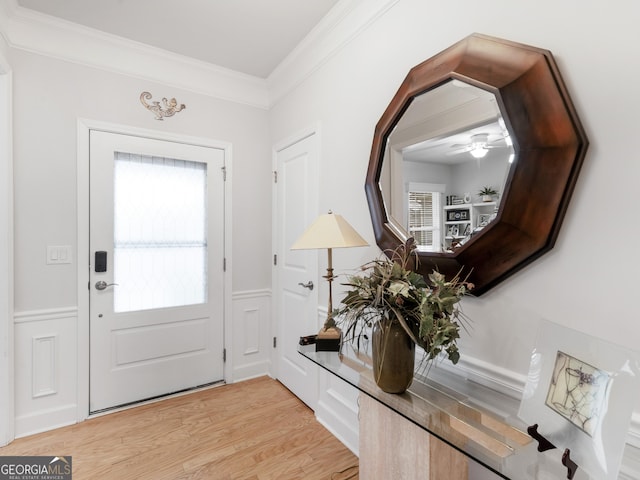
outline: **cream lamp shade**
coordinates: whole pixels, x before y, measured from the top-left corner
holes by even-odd
[[[328,260],[327,273],[324,277],[329,283],[328,315],[323,327],[316,337],[316,350],[339,350],[341,335],[340,329],[336,325],[333,318],[332,297],[332,282],[334,278],[332,263],[332,248],[339,248],[367,246],[369,245],[342,216],[330,212],[320,216],[312,223],[291,247],[292,250],[311,249],[328,249]]]
[[[317,218],[296,241],[291,247],[292,250],[305,249],[340,248],[351,247],[368,246],[368,244],[342,216],[330,212]]]

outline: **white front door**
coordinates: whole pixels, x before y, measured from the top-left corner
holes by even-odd
[[[95,412],[223,380],[224,150],[120,134],[90,130],[90,283],[90,411]]]
[[[277,268],[276,319],[279,325],[278,342],[278,379],[311,408],[315,410],[318,394],[318,374],[316,365],[297,352],[299,337],[317,333],[319,329],[318,320],[317,250],[290,250],[291,245],[318,216],[317,181],[318,171],[317,134],[313,134],[276,152],[277,165],[275,238],[278,257]],[[313,282],[313,289],[302,287],[309,282]]]

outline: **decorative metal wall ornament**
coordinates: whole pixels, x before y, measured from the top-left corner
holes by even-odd
[[[185,104],[178,105],[176,99],[174,98],[167,100],[167,98],[162,98],[162,106],[159,101],[153,101],[149,105],[146,100],[150,100],[152,98],[152,94],[146,91],[141,93],[140,100],[143,106],[154,114],[156,120],[163,121],[164,117],[170,117],[186,108]]]

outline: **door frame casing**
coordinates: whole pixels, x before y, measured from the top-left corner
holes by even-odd
[[[89,134],[92,129],[113,133],[219,149],[224,150],[226,179],[224,185],[224,255],[226,267],[224,272],[223,313],[224,348],[232,344],[232,327],[231,323],[232,303],[232,274],[233,270],[232,251],[232,204],[232,143],[201,137],[197,137],[87,119],[79,118],[77,122],[77,273],[78,280],[77,365],[78,394],[77,403],[77,420],[82,421],[89,417],[89,340],[89,264],[90,260],[89,241],[89,169],[90,154]],[[232,355],[228,354],[223,366],[224,382],[233,382],[233,364]]]
[[[321,158],[320,154],[321,144],[321,131],[319,123],[314,123],[286,137],[272,146],[272,164],[274,175],[275,176],[278,169],[278,154],[283,150],[311,136],[315,136],[315,146],[318,158]],[[279,333],[280,304],[281,286],[281,282],[278,268],[272,264],[272,312],[271,329],[275,339]],[[278,251],[279,244],[278,219],[279,210],[278,205],[278,186],[275,181],[272,184],[272,249],[273,255],[278,255],[278,258],[282,258],[281,252]],[[278,378],[279,372],[279,358],[280,346],[277,342],[273,349],[270,360],[271,368],[270,375],[274,378]]]
[[[4,237],[0,242],[0,306],[0,446],[7,444],[15,438],[15,417],[14,394],[15,390],[14,309],[13,296],[14,275],[13,258],[14,254],[13,243],[14,234],[13,223],[13,147],[12,120],[13,116],[12,101],[12,71],[9,64],[0,51],[0,105],[7,107],[0,109],[0,157],[0,196],[0,207],[3,211],[0,215],[0,234]]]

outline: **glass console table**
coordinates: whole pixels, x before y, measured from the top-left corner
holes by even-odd
[[[563,461],[563,452],[557,449],[542,452],[538,451],[538,442],[527,433],[528,426],[518,419],[517,415],[520,402],[500,393],[451,373],[447,374],[437,367],[431,367],[427,377],[416,375],[410,388],[404,394],[387,394],[378,388],[373,379],[370,357],[353,349],[349,344],[343,344],[341,352],[316,352],[313,345],[299,346],[299,353],[329,372],[347,382],[360,391],[361,399],[361,424],[362,420],[363,395],[390,410],[428,434],[444,442],[446,449],[453,449],[492,472],[485,478],[501,478],[512,480],[571,478],[575,480],[590,480],[585,471],[569,472]],[[362,450],[363,437],[361,433],[360,445]],[[393,444],[384,448],[394,448]]]

